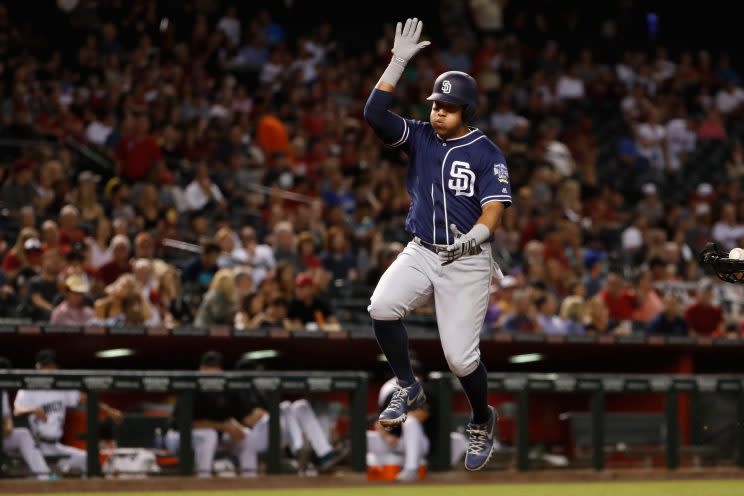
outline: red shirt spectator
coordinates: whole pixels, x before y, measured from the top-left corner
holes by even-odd
[[[699,287],[696,301],[690,304],[685,311],[684,316],[691,331],[698,335],[709,336],[723,332],[724,318],[722,310],[719,306],[713,304],[712,300],[713,296],[713,287],[711,282],[707,280],[703,280]]]
[[[148,175],[151,169],[158,167],[163,160],[162,152],[154,137],[149,134],[149,119],[146,115],[142,115],[137,118],[136,131],[133,135],[129,135],[123,136],[117,150],[118,164],[118,175],[132,181],[144,180]]]
[[[638,306],[638,302],[635,294],[632,290],[623,287],[623,280],[618,274],[610,273],[607,278],[604,289],[600,291],[599,296],[605,304],[609,311],[609,316],[611,320],[619,322],[633,319],[632,318],[635,310]]]

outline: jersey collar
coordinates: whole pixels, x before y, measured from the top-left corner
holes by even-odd
[[[473,127],[468,127],[470,131],[464,135],[456,138],[453,138],[445,140],[440,137],[435,131],[435,134],[436,138],[441,142],[456,142],[472,136],[481,131],[477,128]]]

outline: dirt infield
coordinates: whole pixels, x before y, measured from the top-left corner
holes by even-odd
[[[247,489],[286,489],[331,487],[386,486],[392,483],[367,480],[364,474],[341,472],[333,476],[301,477],[292,475],[264,476],[257,478],[224,478],[204,479],[184,477],[151,477],[144,479],[113,479],[95,478],[83,480],[69,479],[49,482],[29,480],[0,480],[0,494],[57,493],[62,492],[73,493],[134,491],[230,490]],[[702,468],[671,471],[660,469],[628,470],[609,470],[598,472],[591,470],[543,470],[530,472],[496,471],[469,473],[462,471],[429,474],[419,485],[448,484],[459,484],[579,482],[663,480],[744,479],[744,469],[730,468]]]

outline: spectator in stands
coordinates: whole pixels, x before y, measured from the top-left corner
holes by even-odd
[[[321,256],[323,267],[331,273],[334,280],[339,280],[346,281],[352,279],[356,279],[356,262],[352,253],[349,248],[346,234],[339,228],[334,226],[329,229],[327,233],[327,242],[326,250]]]
[[[112,284],[105,288],[105,296],[95,301],[94,308],[96,319],[92,322],[100,324],[114,326],[139,326],[152,324],[153,313],[150,303],[144,297],[133,274],[123,274]]]
[[[563,299],[560,310],[560,316],[564,324],[565,334],[570,335],[585,334],[585,326],[583,320],[584,313],[586,304],[582,296],[574,295],[570,295]]]
[[[222,250],[218,244],[213,242],[209,242],[204,246],[201,254],[195,257],[185,265],[182,271],[181,278],[184,283],[200,289],[204,291],[208,289],[211,282],[218,269],[217,262],[219,256]]]
[[[739,246],[738,242],[744,235],[744,225],[739,222],[737,218],[737,214],[735,205],[731,203],[725,203],[721,209],[721,219],[713,225],[712,237],[721,247],[727,251]]]
[[[195,322],[196,325],[206,327],[214,325],[226,325],[230,326],[234,323],[236,311],[236,291],[233,270],[229,268],[223,268],[216,273],[211,281],[209,288],[200,305],[196,315]]]
[[[77,188],[73,194],[73,204],[78,210],[80,215],[80,219],[83,223],[91,226],[95,226],[99,218],[105,215],[104,211],[98,200],[96,186],[101,177],[87,170],[82,172],[78,175]]]
[[[641,323],[645,325],[654,317],[663,310],[663,302],[658,292],[653,285],[653,277],[650,271],[643,271],[636,277],[635,288],[635,294],[638,305],[633,311],[631,318],[633,322]]]
[[[30,431],[25,427],[15,427],[13,424],[13,416],[11,410],[7,392],[4,390],[0,396],[0,418],[2,426],[2,431],[0,434],[3,438],[3,450],[5,454],[20,454],[27,466],[33,476],[40,480],[44,480],[53,479],[54,477],[49,468]],[[12,368],[9,360],[4,357],[0,357],[0,370]]]
[[[242,247],[235,249],[235,257],[240,260],[244,260],[244,263],[252,267],[252,274],[255,285],[259,285],[266,275],[276,267],[276,262],[272,248],[265,244],[258,244],[257,241],[256,231],[253,227],[248,226],[241,228],[240,235],[240,240]]]
[[[277,262],[285,260],[295,267],[299,266],[299,258],[296,250],[294,229],[290,221],[283,221],[276,224],[273,231],[273,239],[274,257]]]
[[[58,275],[62,268],[62,261],[60,255],[55,251],[48,251],[42,255],[41,273],[30,278],[28,282],[28,289],[27,291],[28,299],[25,312],[27,316],[35,321],[48,321],[60,295],[58,284]]]
[[[87,472],[87,456],[84,450],[71,446],[65,445],[61,442],[64,432],[66,409],[87,403],[87,394],[79,391],[55,390],[43,390],[29,389],[19,391],[15,397],[14,408],[14,416],[28,416],[29,427],[38,443],[39,449],[44,456],[51,456],[60,457],[58,465],[63,475],[75,470],[83,473]],[[36,359],[36,370],[55,370],[59,368],[54,350],[45,349],[38,352]],[[123,417],[121,412],[104,402],[99,401],[99,408],[107,416],[116,422],[121,422]]]
[[[288,316],[293,328],[313,330],[331,330],[338,325],[337,321],[330,309],[321,299],[317,297],[317,290],[315,284],[311,275],[307,273],[301,273],[297,275],[295,282],[295,296],[289,305]]]
[[[584,265],[586,272],[584,276],[583,283],[585,289],[586,297],[591,298],[600,292],[605,283],[606,273],[605,275],[604,253],[594,250],[587,250],[584,256]]]
[[[653,335],[676,336],[684,336],[688,335],[688,326],[682,315],[679,298],[677,295],[670,291],[665,294],[663,299],[664,305],[664,310],[655,316],[648,324],[646,328],[647,334]]]
[[[205,163],[202,163],[197,166],[194,178],[185,189],[185,195],[188,209],[192,211],[200,211],[225,208],[227,204],[223,195],[219,187],[214,183],[210,177],[209,169]]]
[[[521,289],[514,293],[512,302],[514,311],[506,316],[501,326],[502,331],[513,333],[518,332],[536,333],[540,331],[536,318],[536,309],[527,290]]]
[[[239,330],[250,330],[258,328],[263,316],[264,300],[262,292],[257,291],[242,296],[238,310],[235,315],[234,327]]]
[[[98,277],[104,285],[109,285],[113,283],[122,275],[127,274],[132,272],[132,266],[130,260],[130,255],[131,245],[129,239],[124,235],[118,234],[111,239],[110,248],[112,256],[111,260],[100,267],[98,271]]]
[[[626,281],[618,273],[612,272],[608,274],[603,290],[599,292],[598,296],[606,306],[609,312],[609,318],[615,325],[632,319],[633,313],[639,306],[639,302],[636,294],[628,286]]]
[[[27,205],[33,205],[36,194],[35,187],[33,183],[33,170],[35,165],[30,159],[22,158],[15,163],[12,168],[12,174],[10,178],[4,185],[2,189],[2,204],[13,214],[17,213],[20,208]]]
[[[74,206],[69,204],[64,206],[60,212],[58,221],[59,227],[59,249],[62,254],[68,253],[73,243],[84,239],[84,233],[80,226],[80,215],[78,209]]]
[[[156,139],[150,132],[150,119],[144,108],[137,112],[134,118],[135,122],[132,132],[122,135],[117,150],[116,159],[116,168],[117,176],[131,182],[149,179],[159,179],[164,166],[162,153]]]
[[[97,269],[109,262],[112,258],[112,248],[110,244],[111,238],[111,221],[105,216],[100,216],[93,227],[93,234],[85,240],[91,248],[91,265]]]
[[[51,314],[50,323],[60,325],[84,325],[91,321],[95,316],[92,308],[87,304],[86,297],[90,289],[88,284],[81,274],[72,274],[65,279],[64,284],[64,300],[55,307]]]
[[[21,270],[29,268],[38,267],[41,261],[41,246],[38,233],[34,228],[23,228],[18,235],[14,246],[6,252],[3,258],[3,271],[7,280],[11,281],[14,280]]]
[[[542,297],[535,301],[536,311],[536,318],[538,327],[544,334],[551,335],[564,335],[568,333],[566,323],[563,318],[556,313],[558,309],[555,295],[548,290]]]
[[[584,307],[584,314],[583,318],[585,330],[587,334],[594,334],[598,335],[607,334],[613,331],[614,327],[611,323],[609,315],[609,311],[603,300],[598,295],[589,299]]]
[[[707,336],[716,336],[724,334],[724,316],[721,307],[713,303],[713,283],[708,279],[704,279],[699,282],[697,292],[697,298],[686,307],[684,314],[684,318],[692,335]]]

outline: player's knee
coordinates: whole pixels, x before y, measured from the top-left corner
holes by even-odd
[[[375,320],[396,320],[401,319],[406,315],[400,304],[396,302],[390,297],[382,295],[378,296],[373,294],[368,307],[368,314]]]
[[[218,442],[218,434],[216,430],[212,429],[195,429],[193,432],[193,436],[194,444],[203,449],[216,449]]]
[[[306,411],[310,409],[310,403],[305,399],[299,399],[291,403],[291,407],[293,411]]]
[[[460,357],[447,355],[446,357],[450,370],[458,377],[464,377],[470,374],[477,368],[479,361],[479,357]]]
[[[28,428],[22,427],[15,427],[12,432],[12,436],[14,436],[17,440],[22,442],[28,440],[35,444],[33,437],[31,433]]]

